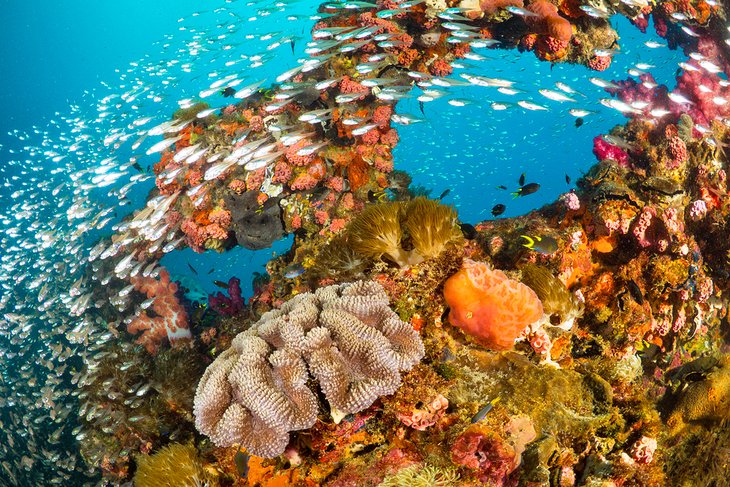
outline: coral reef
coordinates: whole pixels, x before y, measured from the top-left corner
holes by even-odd
[[[387,297],[381,287],[373,282],[360,281],[353,284],[320,288],[313,294],[299,294],[279,309],[265,314],[254,327],[234,338],[230,349],[221,354],[207,370],[200,382],[195,399],[196,427],[221,447],[241,442],[253,455],[272,457],[283,452],[289,440],[289,432],[312,427],[317,418],[318,406],[314,393],[307,387],[308,369],[317,381],[329,403],[333,417],[358,412],[368,407],[380,396],[392,394],[400,384],[400,371],[409,369],[423,357],[423,346],[417,334],[390,310]]]

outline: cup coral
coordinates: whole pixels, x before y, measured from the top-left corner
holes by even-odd
[[[523,283],[509,278],[501,271],[492,269],[485,263],[472,261],[466,258],[463,268],[447,280],[444,286],[444,296],[450,308],[449,320],[453,325],[457,326],[483,346],[496,350],[507,350],[512,348],[515,341],[527,326],[543,317],[543,306],[535,292]]]

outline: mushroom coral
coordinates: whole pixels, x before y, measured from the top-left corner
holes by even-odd
[[[481,345],[494,350],[508,350],[512,348],[515,341],[527,326],[543,317],[543,307],[541,301],[533,290],[521,282],[508,278],[502,271],[492,269],[485,263],[466,259],[462,269],[448,279],[444,286],[444,296],[450,308],[449,321],[470,336]]]

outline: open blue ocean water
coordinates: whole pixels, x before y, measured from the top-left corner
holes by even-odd
[[[168,120],[174,111],[195,100],[217,80],[232,74],[244,75],[247,83],[264,79],[268,83],[302,59],[319,1],[194,1],[26,2],[5,0],[0,38],[0,240],[2,244],[0,358],[0,485],[74,485],[95,481],[97,472],[79,460],[76,435],[77,399],[72,395],[93,341],[82,331],[94,325],[69,312],[67,298],[45,304],[55,293],[61,297],[83,278],[83,265],[74,262],[132,211],[142,208],[155,181],[147,171],[159,154],[145,155],[143,151],[158,139],[144,141],[136,153],[130,146],[136,137],[120,142],[139,120],[151,117],[150,127]],[[534,112],[515,106],[499,112],[491,108],[494,102],[515,103],[517,98],[484,87],[449,87],[449,95],[420,107],[415,97],[398,102],[396,112],[424,116],[427,122],[398,127],[400,142],[395,151],[395,167],[411,173],[414,182],[436,197],[449,189],[442,201],[457,207],[462,222],[475,223],[492,217],[490,211],[495,204],[506,204],[505,217],[518,216],[558,198],[595,162],[592,139],[626,120],[620,113],[599,103],[608,94],[589,80],[592,76],[608,80],[625,79],[637,63],[649,64],[656,81],[672,87],[677,64],[685,58],[681,52],[646,47],[646,41],[663,42],[651,29],[644,35],[622,18],[612,20],[622,38],[610,69],[599,74],[577,66],[539,62],[532,53],[493,49],[478,50],[485,60],[465,60],[452,77],[458,79],[461,72],[512,80],[521,97],[547,108]],[[189,249],[173,251],[161,261],[175,277],[195,280],[202,294],[216,292],[214,280],[227,281],[230,276],[240,277],[245,297],[251,295],[251,279],[273,255],[286,252],[292,240],[284,239],[268,250],[195,253]],[[555,88],[556,81],[566,83],[579,92],[575,105],[545,99],[537,90]],[[135,155],[142,172],[127,167],[121,175],[105,179],[104,161],[112,156],[123,162]],[[537,193],[515,199],[510,194],[523,172],[527,181],[542,185]],[[577,106],[591,112],[580,127],[568,110]],[[222,107],[228,102],[217,92],[205,97],[211,107]],[[78,229],[89,217],[100,214],[95,223],[108,219],[107,224]],[[120,192],[134,178],[142,180]]]

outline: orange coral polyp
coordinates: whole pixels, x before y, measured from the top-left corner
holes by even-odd
[[[543,308],[541,302],[533,290],[521,282],[508,278],[502,271],[490,269],[487,264],[466,259],[463,268],[447,280],[444,286],[444,296],[450,308],[449,320],[480,344],[494,350],[510,350],[525,328],[543,317]]]

